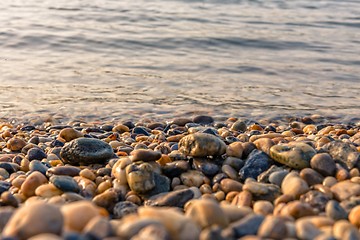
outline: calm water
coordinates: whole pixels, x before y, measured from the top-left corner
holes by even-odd
[[[124,0],[65,1],[39,0],[1,0],[0,7],[0,118],[31,116],[39,114],[90,118],[96,116],[106,119],[140,116],[164,117],[204,113],[219,116],[271,116],[279,114],[300,114],[317,113],[351,118],[360,116],[360,0],[325,0],[321,1],[305,0],[232,0],[197,1],[193,0],[166,1]]]

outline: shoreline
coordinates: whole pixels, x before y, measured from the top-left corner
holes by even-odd
[[[339,118],[311,115],[299,117],[280,116],[269,119],[257,118],[214,117],[192,113],[184,117],[152,119],[146,116],[132,121],[127,119],[76,119],[70,120],[63,116],[0,119],[0,215],[3,220],[0,224],[1,237],[20,239],[65,239],[85,237],[95,239],[249,239],[274,238],[323,239],[360,237],[358,229],[360,222],[360,123],[357,117],[346,123]]]

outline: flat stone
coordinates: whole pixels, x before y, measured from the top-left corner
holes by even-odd
[[[270,168],[273,162],[268,156],[267,154],[261,151],[257,150],[253,150],[249,155],[245,161],[245,165],[240,169],[239,174],[240,180],[244,181],[248,178],[258,179],[257,178],[258,176],[265,171]]]
[[[219,138],[213,135],[204,133],[193,133],[195,134],[190,134],[182,138],[179,143],[179,151],[189,156],[198,157],[216,156],[224,154],[226,150],[226,144]]]
[[[270,148],[270,155],[272,159],[280,163],[288,166],[295,169],[302,169],[308,167],[310,167],[310,161],[312,157],[316,154],[316,152],[312,147],[305,143],[297,142],[293,142],[295,143],[291,143],[282,145],[275,145]]]
[[[75,180],[71,177],[69,176],[55,175],[50,178],[50,182],[54,184],[58,189],[64,192],[73,192],[78,193],[80,192],[80,188]]]
[[[16,210],[7,224],[4,229],[2,236],[7,237],[14,237],[18,239],[28,239],[31,237],[41,233],[52,233],[56,235],[60,235],[62,231],[63,223],[63,217],[59,209],[55,206],[39,201],[37,201],[23,206]]]
[[[89,138],[78,138],[73,140],[64,146],[61,150],[61,156],[66,163],[77,165],[86,165],[98,163],[103,163],[108,160],[114,155],[112,147],[107,143],[97,139]]]
[[[157,151],[154,151],[150,149],[136,149],[131,152],[131,156],[133,157],[130,159],[134,162],[142,161],[144,162],[148,162],[155,161],[161,158],[161,153]]]
[[[354,183],[348,180],[344,180],[346,181],[341,181],[332,186],[330,189],[333,193],[335,198],[340,201],[343,201],[350,198],[350,197],[359,196],[360,194],[360,185],[356,183]]]
[[[264,219],[264,216],[255,214],[251,214],[247,215],[243,218],[237,221],[230,224],[230,225],[224,230],[227,231],[232,234],[235,239],[243,237],[247,235],[256,235],[258,231],[258,230],[262,223]]]
[[[153,196],[147,200],[146,200],[144,205],[147,206],[162,206],[175,207],[184,208],[184,205],[189,201],[194,198],[194,192],[190,189],[180,189],[182,190],[178,190],[167,193],[161,193]]]

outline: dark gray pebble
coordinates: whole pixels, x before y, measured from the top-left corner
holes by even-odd
[[[65,176],[59,175],[60,176],[55,175],[50,178],[50,182],[52,183],[58,188],[64,192],[73,192],[77,193],[80,192],[80,188],[77,183],[73,178],[69,176]]]
[[[261,151],[257,150],[253,150],[248,157],[245,162],[245,166],[241,168],[239,172],[240,179],[245,182],[245,179],[251,177],[249,178],[257,179],[258,176],[263,172],[270,168],[273,163],[273,161],[269,158],[267,154]]]

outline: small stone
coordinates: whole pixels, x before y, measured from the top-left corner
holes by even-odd
[[[348,217],[350,222],[358,228],[359,228],[360,224],[360,206],[357,206],[353,208],[350,212]]]
[[[116,203],[113,209],[114,218],[119,219],[120,219],[127,215],[132,213],[136,213],[139,206],[129,201],[121,201],[117,203]]]
[[[186,136],[181,139],[179,143],[179,151],[189,156],[198,157],[216,156],[224,154],[226,151],[226,144],[219,138],[213,135],[204,133],[195,133]]]
[[[109,159],[114,155],[113,150],[109,144],[100,140],[91,138],[77,138],[66,144],[61,150],[61,156],[65,162],[76,165],[86,165],[98,163],[102,163]]]
[[[189,187],[196,186],[194,187],[199,187],[203,184],[204,184],[206,178],[204,174],[201,172],[193,170],[190,170],[186,172],[181,174],[180,177],[181,180],[183,184]]]
[[[284,239],[287,235],[287,228],[284,220],[281,218],[274,216],[267,216],[262,223],[259,228],[257,235],[263,238],[280,239]]]
[[[324,176],[334,176],[334,175],[336,171],[336,166],[334,161],[331,156],[327,153],[319,153],[315,155],[314,155],[311,160],[310,162],[311,168],[318,172]]]
[[[154,178],[153,167],[148,163],[143,163],[139,165],[134,164],[128,165],[126,168],[126,178],[128,183],[131,190],[137,193],[145,193],[155,188],[155,182]]]
[[[312,216],[316,214],[316,213],[310,205],[311,204],[301,202],[297,200],[289,202],[282,210],[281,208],[281,215],[284,216],[291,216],[296,219],[298,219],[307,216]]]
[[[330,154],[333,159],[341,162],[347,165],[348,168],[350,169],[358,165],[360,158],[360,153],[358,152],[357,152],[356,148],[348,143],[346,143],[342,141],[333,141],[326,144],[322,147],[322,149]]]
[[[219,171],[220,169],[218,165],[207,159],[198,158],[194,158],[196,159],[193,159],[193,165],[195,170],[201,171],[204,175],[208,176],[212,176],[216,175]]]
[[[42,234],[38,234],[28,239],[29,240],[63,240],[63,238],[57,235],[48,233],[40,233]]]
[[[195,117],[191,120],[195,123],[196,123],[204,125],[209,125],[213,123],[214,121],[214,119],[210,116],[202,115],[200,115]]]
[[[258,176],[265,171],[270,168],[273,162],[268,156],[267,154],[261,151],[257,150],[253,150],[246,159],[245,164],[240,170],[239,173],[240,180],[244,181],[248,178],[258,179],[257,178]]]
[[[19,204],[18,200],[11,192],[7,191],[2,193],[1,192],[1,196],[0,198],[2,203],[9,206],[13,206],[13,207],[17,208]]]
[[[244,184],[243,189],[248,191],[252,193],[254,200],[266,200],[271,202],[281,195],[281,191],[279,187],[277,186],[278,185],[261,183],[253,181],[249,181]]]
[[[99,239],[103,239],[112,235],[113,231],[112,232],[112,227],[108,219],[107,219],[102,216],[98,216],[93,218],[86,224],[86,225],[83,230],[83,234],[85,234],[89,236],[94,236]]]
[[[161,153],[157,151],[154,151],[150,149],[136,149],[131,152],[131,156],[132,156],[131,160],[134,162],[142,161],[145,162],[149,162],[159,160],[161,157]]]
[[[269,178],[269,182],[274,184],[280,187],[282,183],[284,178],[285,178],[287,174],[288,176],[289,171],[283,169],[279,171],[276,171],[270,174]]]
[[[9,190],[11,186],[11,183],[10,183],[6,181],[1,181],[0,179],[0,194]]]
[[[194,198],[194,192],[190,189],[180,189],[182,190],[178,190],[167,193],[161,193],[153,196],[146,201],[145,202],[145,206],[160,206],[175,207],[184,208],[184,205],[189,201]]]
[[[300,178],[299,174],[295,172],[291,172],[286,176],[282,182],[281,189],[284,194],[292,196],[296,199],[298,199],[300,196],[301,195],[305,193],[309,190],[309,187],[307,183],[301,178]]]
[[[169,240],[171,239],[170,235],[166,229],[166,228],[161,225],[148,225],[143,228],[135,235],[130,239],[133,240]]]
[[[253,214],[252,208],[244,206],[239,206],[231,205],[225,204],[227,205],[221,205],[221,207],[229,222],[234,222],[239,220],[250,214]]]
[[[350,197],[359,196],[360,196],[360,185],[356,183],[354,183],[349,180],[345,180],[337,183],[330,188],[330,189],[333,193],[335,198],[340,201],[343,201],[350,198]]]
[[[84,135],[83,133],[76,130],[72,128],[65,128],[61,130],[59,134],[59,137],[63,139],[67,142],[69,142],[77,138],[83,137]]]
[[[320,230],[313,224],[309,221],[300,219],[296,221],[296,234],[298,238],[306,240],[311,240],[316,238],[317,236],[321,235],[321,230]]]
[[[47,178],[42,174],[40,172],[34,171],[36,172],[32,172],[29,176],[27,176],[25,180],[21,186],[21,192],[22,192],[24,196],[28,197],[33,196],[35,195],[35,191],[37,187],[48,182]]]
[[[35,193],[36,196],[39,196],[45,198],[50,198],[54,196],[59,196],[64,193],[62,191],[56,187],[51,183],[48,184],[44,184],[36,188]]]
[[[358,229],[348,221],[346,220],[338,220],[340,221],[336,221],[333,227],[333,234],[336,239],[344,239],[349,240],[356,239],[360,239],[360,235]]]
[[[46,175],[47,170],[48,172],[49,167],[45,165],[47,164],[45,163],[44,163],[38,160],[32,160],[29,165],[29,171],[37,171],[43,174],[44,175]]]
[[[231,205],[238,206],[244,207],[243,206],[247,207],[251,207],[253,198],[252,194],[248,191],[245,190],[240,192],[232,199],[231,204]]]
[[[60,190],[64,192],[73,192],[77,193],[80,192],[80,189],[76,181],[71,177],[69,176],[55,175],[50,178],[50,182]]]
[[[269,138],[261,138],[254,141],[255,146],[256,144],[257,149],[264,152],[269,155],[270,155],[270,148],[275,145],[274,141]]]
[[[119,200],[118,193],[116,193],[114,189],[110,188],[104,192],[97,195],[92,199],[92,202],[98,206],[108,210],[108,212],[112,212],[115,205],[118,201]]]
[[[336,221],[343,219],[347,219],[348,218],[348,214],[347,213],[341,206],[338,202],[334,200],[330,200],[326,205],[326,210],[325,208],[326,215],[330,218],[334,219]]]
[[[226,153],[228,156],[233,157],[242,158],[243,150],[244,150],[241,142],[234,142],[232,143],[227,146]]]
[[[88,201],[76,201],[78,202],[69,203],[61,207],[61,211],[64,217],[64,229],[67,231],[82,232],[84,228],[88,223],[89,221],[95,217],[100,216],[100,212],[97,206]]]
[[[188,161],[180,160],[179,161],[175,161],[170,163],[168,163],[164,166],[162,166],[162,173],[165,175],[170,178],[178,177],[183,173],[189,170],[190,168],[189,163]]]
[[[113,132],[117,132],[121,134],[125,132],[129,132],[130,130],[128,126],[121,124],[117,124],[119,125],[114,126],[112,129]]]
[[[306,193],[302,195],[301,194],[300,201],[310,204],[314,209],[318,209],[320,213],[321,212],[324,212],[326,205],[329,200],[329,197],[325,194],[319,191],[313,190],[311,190]]]
[[[28,239],[31,237],[41,233],[52,233],[56,235],[60,235],[62,230],[63,224],[63,217],[59,209],[53,205],[42,202],[36,201],[26,205],[16,210],[6,225],[2,234],[2,236],[9,237],[14,237],[20,239]]]
[[[314,186],[312,185],[320,184],[323,182],[324,178],[323,176],[314,170],[310,168],[305,168],[301,170],[299,175],[300,175],[301,178],[306,181],[309,186]]]
[[[230,224],[225,230],[226,231],[230,232],[236,239],[239,238],[243,237],[247,235],[256,235],[258,231],[258,230],[262,223],[264,219],[264,216],[255,214],[250,214],[248,215],[247,215],[243,218],[237,221]]]
[[[191,201],[190,206],[186,208],[185,216],[187,216],[194,220],[195,222],[203,228],[209,227],[212,225],[218,225],[222,227],[226,227],[228,224],[228,220],[226,216],[220,206],[215,201],[208,199],[203,199],[201,200],[195,200]]]
[[[292,168],[298,169],[302,169],[310,166],[310,161],[312,157],[316,154],[316,152],[312,147],[305,143],[297,142],[293,143],[284,145],[275,145],[270,148],[270,154],[271,158],[278,162],[288,166]]]
[[[244,124],[246,123],[240,120],[238,120],[232,124],[231,129],[232,131],[245,132],[247,128],[246,124]]]
[[[227,178],[221,180],[220,185],[221,190],[227,193],[234,191],[238,192],[242,191],[243,187],[243,184],[235,180]]]
[[[254,213],[259,214],[266,216],[267,215],[271,215],[273,213],[274,209],[274,207],[271,201],[259,200],[260,201],[256,201],[253,205],[253,209]]]
[[[32,148],[27,152],[27,156],[29,160],[29,161],[36,160],[41,160],[45,158],[47,158],[47,154],[41,149],[36,147]]]
[[[12,151],[20,151],[21,149],[27,145],[27,143],[22,139],[14,137],[14,138],[9,139],[7,142],[6,147]]]
[[[80,173],[80,168],[78,167],[68,165],[66,166],[59,166],[50,168],[46,173],[47,176],[50,177],[54,175],[64,175],[74,177],[74,176],[78,176]],[[85,169],[83,170],[87,170],[89,171],[91,170]]]

